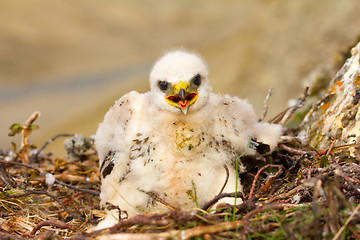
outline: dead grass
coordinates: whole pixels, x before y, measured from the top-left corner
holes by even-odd
[[[360,151],[358,145],[336,148],[339,151],[310,151],[296,143],[285,142],[273,154],[255,157],[243,157],[242,161],[248,168],[248,172],[241,176],[245,189],[245,201],[237,205],[234,213],[234,205],[217,205],[217,212],[208,212],[205,207],[194,212],[181,212],[173,211],[136,216],[128,219],[123,219],[112,228],[93,232],[86,232],[104,216],[104,211],[100,208],[98,195],[100,182],[97,166],[97,157],[91,147],[85,151],[73,150],[72,158],[60,158],[42,153],[36,159],[31,155],[29,164],[24,164],[19,156],[8,159],[9,153],[1,151],[0,158],[0,236],[4,239],[45,239],[51,238],[91,239],[95,238],[104,239],[339,239],[358,239],[360,231],[360,216],[358,212],[360,201],[360,159],[346,154],[354,147],[356,152]],[[46,174],[51,174],[57,179],[52,186],[46,178]],[[329,153],[324,161],[324,153]]]

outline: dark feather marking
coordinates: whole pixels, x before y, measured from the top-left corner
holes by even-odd
[[[102,173],[103,177],[104,178],[111,173],[114,167],[114,163],[112,162],[110,162],[105,168]]]
[[[145,160],[143,166],[146,166],[148,163],[153,162],[153,159],[149,158],[150,159]]]
[[[133,139],[132,141],[137,144],[147,143],[147,142],[149,139],[149,137],[145,137],[147,138],[139,139]]]
[[[135,143],[138,144],[142,143],[142,140],[138,139],[133,139],[135,140],[131,140]]]
[[[125,174],[119,179],[119,183],[120,183],[125,180],[131,171],[130,164],[128,163],[127,165]]]
[[[100,172],[102,172],[105,164],[108,163],[108,162],[113,160],[115,153],[115,151],[111,150],[110,150],[104,159],[100,167]]]

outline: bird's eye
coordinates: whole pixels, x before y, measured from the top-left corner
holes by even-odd
[[[168,85],[168,82],[164,81],[158,81],[158,88],[159,86],[160,90],[165,91],[168,87],[169,83]]]
[[[192,80],[192,82],[195,84],[193,85],[200,86],[201,84],[201,78],[200,74],[197,74]]]

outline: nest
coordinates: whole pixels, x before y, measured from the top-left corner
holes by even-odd
[[[307,149],[300,145],[296,138],[285,137],[275,152],[255,157],[242,157],[242,161],[247,167],[247,172],[241,175],[245,196],[240,193],[221,193],[199,209],[189,212],[170,211],[120,219],[118,224],[109,229],[88,231],[106,215],[99,205],[100,180],[97,163],[98,159],[89,139],[82,145],[76,143],[82,139],[78,135],[66,142],[70,157],[64,159],[42,154],[38,149],[28,156],[29,163],[23,163],[22,153],[0,152],[0,237],[4,239],[92,239],[97,237],[101,239],[186,239],[198,237],[205,239],[302,239],[359,239],[360,225],[359,205],[360,199],[360,171],[359,162],[358,145],[332,147],[319,152],[313,149]],[[243,203],[232,205],[218,204],[216,211],[207,210],[221,198],[243,196]],[[87,148],[80,149],[85,143]]]

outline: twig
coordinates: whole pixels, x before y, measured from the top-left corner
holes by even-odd
[[[42,151],[51,143],[57,139],[57,138],[62,137],[71,137],[75,135],[73,134],[59,134],[55,136],[51,138],[51,139],[44,143],[42,147],[38,149],[35,155],[31,156],[31,160],[37,160],[40,153]]]
[[[73,190],[84,192],[91,194],[95,196],[99,196],[100,194],[100,193],[93,190],[80,188],[74,186],[60,181],[56,179],[55,178],[55,183],[59,184]]]
[[[229,170],[227,166],[227,165],[224,164],[223,166],[225,169],[226,173],[226,177],[223,185],[221,189],[218,194],[218,195],[222,193],[227,184],[229,177]]]
[[[182,231],[178,231],[177,238],[178,239],[189,239],[198,236],[204,235],[205,233],[210,234],[216,233],[222,231],[226,231],[238,228],[242,226],[243,226],[243,221],[239,220],[237,221],[220,223],[216,225],[204,226],[200,226],[192,228]]]
[[[133,226],[139,226],[137,227],[146,226],[167,226],[173,224],[179,223],[183,224],[192,221],[196,221],[200,220],[206,222],[214,222],[214,220],[218,220],[218,217],[211,214],[205,214],[199,217],[199,215],[192,213],[173,211],[168,212],[143,215],[137,215],[132,217],[128,219],[123,219],[113,226],[107,229],[109,233],[116,233],[122,229],[126,229]],[[93,232],[95,235],[103,231],[104,229],[98,230]]]
[[[302,141],[297,137],[291,136],[280,136],[279,141],[280,144],[289,144],[293,146],[297,146],[297,147],[301,146]]]
[[[302,185],[300,185],[296,187],[289,191],[279,195],[275,196],[272,198],[265,201],[265,203],[270,203],[275,201],[278,200],[290,197],[292,195],[297,192],[301,189],[305,187]]]
[[[329,153],[334,153],[334,152],[346,149],[353,147],[359,147],[360,145],[360,143],[356,143],[352,144],[347,144],[333,147],[332,145],[327,151]]]
[[[113,226],[109,228],[109,232],[112,233],[116,232],[121,229],[128,228],[134,226],[142,226],[146,225],[159,226],[165,226],[170,225],[171,221],[167,219],[164,219],[163,217],[171,215],[172,212],[167,212],[169,213],[164,213],[148,215],[137,215],[132,217],[128,219],[123,219]]]
[[[272,90],[274,89],[270,88],[268,91],[268,92],[263,104],[264,104],[263,114],[262,115],[258,121],[260,122],[263,121],[267,114],[268,110],[268,104],[271,94],[272,96]]]
[[[158,233],[133,234],[126,233],[112,234],[102,235],[98,240],[107,240],[132,239],[136,240],[155,239],[189,239],[197,236],[201,236],[205,234],[211,234],[223,231],[227,231],[235,229],[244,225],[242,220],[231,222],[225,222],[214,225],[204,226],[199,226],[187,229],[188,230],[173,230],[168,232]]]
[[[290,153],[298,155],[303,155],[307,153],[307,152],[300,150],[292,148],[284,144],[279,144],[279,147],[283,149],[284,150],[288,151]]]
[[[206,211],[207,210],[213,206],[213,205],[221,199],[227,197],[235,197],[235,195],[242,198],[244,201],[244,197],[242,192],[240,191],[236,193],[235,192],[231,193],[222,193],[217,195],[212,199],[203,205],[203,207],[201,207],[201,209]]]
[[[296,110],[303,106],[306,99],[308,95],[308,93],[309,87],[305,87],[302,95],[297,101],[295,105],[291,107],[290,108],[286,113],[280,122],[281,125],[285,125],[290,118]]]
[[[358,212],[360,208],[360,204],[358,204],[358,205],[354,210],[350,216],[348,218],[343,225],[339,230],[335,236],[334,236],[333,240],[337,240],[340,236],[344,230],[345,228]]]
[[[34,235],[35,233],[43,227],[46,226],[50,226],[58,228],[67,229],[69,229],[75,232],[77,232],[77,230],[71,226],[63,222],[56,220],[46,220],[37,224],[32,230],[30,234]]]
[[[254,178],[254,179],[250,193],[249,198],[250,199],[252,198],[256,183],[257,180],[261,172],[267,168],[272,167],[277,167],[281,169],[282,168],[284,167],[281,165],[277,165],[269,164],[264,166],[257,172],[257,173]],[[275,174],[275,175],[269,178],[268,183],[270,179],[274,179],[275,178],[280,174],[279,171]]]

